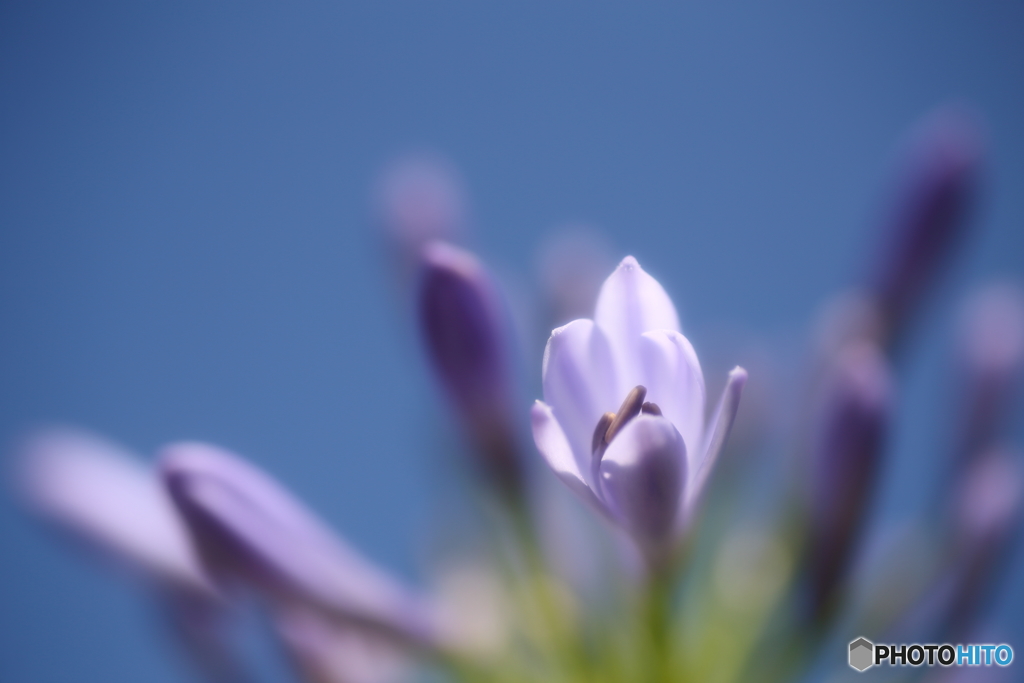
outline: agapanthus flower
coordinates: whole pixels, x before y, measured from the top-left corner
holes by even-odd
[[[735,417],[746,372],[737,366],[729,375],[725,390],[710,421],[705,416],[706,391],[703,374],[693,346],[681,332],[676,308],[660,284],[628,256],[602,285],[593,319],[578,319],[553,331],[546,347],[542,368],[544,401],[537,401],[532,410],[533,433],[537,447],[556,475],[588,504],[629,533],[649,560],[660,561],[676,536],[686,528]]]

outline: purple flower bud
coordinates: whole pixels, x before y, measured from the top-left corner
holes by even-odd
[[[509,373],[508,333],[498,291],[481,263],[470,253],[447,244],[435,242],[425,248],[419,303],[420,321],[429,358],[473,439],[483,454],[486,469],[502,488],[514,491],[520,486],[520,464],[518,460],[513,413],[512,383]]]
[[[424,246],[434,240],[457,240],[465,230],[466,216],[466,199],[461,179],[453,165],[439,156],[430,154],[415,154],[397,160],[389,166],[381,176],[375,193],[376,213],[383,229],[404,260],[411,264],[415,262]]]
[[[264,473],[235,456],[213,446],[196,443],[180,443],[165,448],[161,457],[161,473],[173,500],[186,521],[206,564],[217,577],[239,579],[256,587],[280,604],[301,606],[344,624],[364,627],[416,647],[434,649],[444,646],[435,613],[429,604],[370,563],[325,527],[316,517]]]
[[[892,390],[889,372],[880,350],[871,343],[854,343],[841,351],[824,382],[812,430],[810,445],[812,535],[810,553],[813,607],[817,615],[829,607],[843,578],[854,543],[859,532],[866,505],[873,491],[890,415]]]
[[[964,309],[960,325],[960,362],[964,386],[964,425],[958,448],[958,460],[962,460],[985,449],[995,441],[1000,426],[1007,414],[1024,365],[1024,292],[1014,285],[1003,283],[988,286],[971,297]]]
[[[553,325],[562,325],[574,319],[586,317],[593,312],[594,302],[607,275],[615,266],[612,249],[604,235],[585,225],[564,226],[545,240],[538,254],[538,274]]]
[[[883,246],[870,281],[881,307],[889,340],[895,339],[927,289],[956,246],[965,228],[969,208],[974,197],[982,156],[982,146],[977,124],[967,112],[950,107],[936,111],[922,123],[903,156],[893,204],[883,225]]]

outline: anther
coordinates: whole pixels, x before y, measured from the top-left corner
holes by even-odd
[[[608,444],[605,440],[605,436],[609,426],[616,417],[615,413],[607,412],[602,415],[596,427],[592,439],[592,454],[597,456],[599,450],[603,456],[604,447]]]
[[[640,413],[647,391],[643,385],[638,385],[629,392],[608,428],[605,435],[605,443],[610,444],[615,436],[626,424]]]
[[[641,414],[647,414],[661,416],[662,412],[660,408],[656,403],[650,402],[644,402],[641,408]]]

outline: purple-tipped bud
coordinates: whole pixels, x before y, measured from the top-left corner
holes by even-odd
[[[877,475],[885,436],[890,418],[892,389],[889,371],[881,352],[875,345],[857,342],[841,351],[824,382],[811,435],[811,493],[812,533],[810,553],[813,609],[817,615],[829,607],[843,578]]]
[[[414,263],[424,245],[435,240],[457,240],[464,231],[466,220],[466,201],[462,181],[451,163],[436,155],[418,154],[401,158],[390,165],[381,176],[376,191],[376,211],[382,227],[405,261]]]
[[[870,283],[881,306],[888,340],[894,340],[955,248],[965,230],[969,211],[975,193],[983,152],[978,125],[966,111],[951,107],[935,111],[920,126],[904,153],[895,187],[893,205],[883,223],[883,242]]]
[[[963,312],[960,328],[960,361],[965,387],[964,425],[958,455],[961,460],[986,448],[995,441],[999,429],[1012,403],[1013,394],[1019,383],[1024,362],[1024,294],[1019,287],[1009,284],[994,284],[976,293],[967,303]]]
[[[1022,504],[1024,500],[1024,473],[1021,469],[1021,453],[997,446],[972,459],[953,497],[954,545],[954,564],[949,573],[949,602],[944,621],[952,636],[966,635],[991,591],[1021,522]]]
[[[232,454],[212,446],[195,443],[180,443],[164,448],[160,470],[172,498],[187,523],[206,564],[218,577],[239,579],[255,587],[281,604],[302,606],[343,624],[362,626],[419,648],[442,647],[435,617],[429,605],[350,548],[309,511],[267,475]]]
[[[605,279],[615,266],[613,252],[606,237],[589,226],[581,225],[572,225],[560,228],[544,242],[538,254],[538,274],[552,321],[552,327],[563,325],[572,320],[589,317],[593,313],[594,303]]]
[[[480,262],[470,253],[447,244],[436,242],[425,247],[419,302],[419,316],[428,355],[440,379],[474,441],[483,454],[485,467],[503,489],[518,490],[520,476],[513,414],[512,383],[509,372],[508,331],[499,294],[491,278]]]
[[[193,595],[205,600],[216,600],[216,593],[191,545],[187,531],[155,473],[131,453],[117,445],[87,433],[68,429],[51,429],[37,433],[24,441],[19,451],[20,489],[32,510],[50,522],[162,590]]]

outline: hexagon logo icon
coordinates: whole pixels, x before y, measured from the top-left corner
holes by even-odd
[[[873,643],[862,637],[861,637],[849,643],[849,665],[861,673],[873,665]]]

